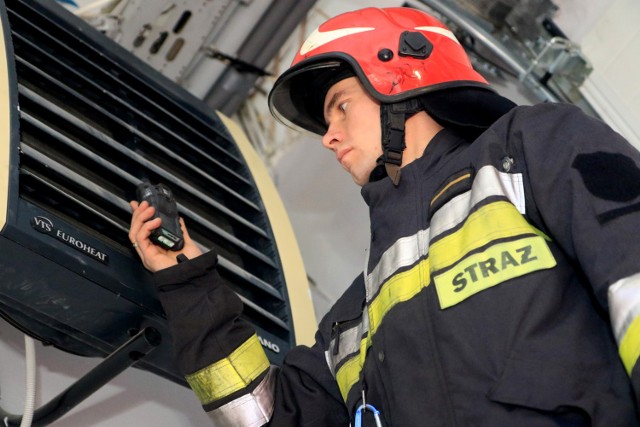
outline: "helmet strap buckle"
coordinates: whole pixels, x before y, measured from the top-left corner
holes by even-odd
[[[423,108],[416,98],[407,100],[390,104],[383,103],[380,107],[382,139],[382,148],[383,152],[382,161],[385,166],[385,170],[395,186],[399,184],[401,174],[402,156],[403,152],[406,147],[405,138],[405,121]]]

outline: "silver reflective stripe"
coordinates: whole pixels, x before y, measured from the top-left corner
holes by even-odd
[[[328,349],[325,353],[325,357],[330,370],[335,378],[335,367],[348,356],[360,351],[360,343],[363,337],[369,330],[369,322],[368,313],[363,311],[363,317],[360,323],[354,327],[347,330],[341,333],[331,341]],[[334,354],[334,349],[339,339],[339,349],[338,354]]]
[[[613,331],[618,344],[620,344],[633,320],[640,315],[640,272],[629,277],[619,280],[610,286],[608,290],[608,299],[609,309]]]
[[[427,255],[429,246],[428,243],[429,229],[419,231],[414,235],[402,238],[397,241],[388,249],[384,252],[375,268],[365,277],[366,295],[367,302],[370,302],[377,292],[380,286],[400,268],[413,265],[422,257]]]
[[[497,171],[496,169],[490,166],[486,166],[479,171],[482,172],[486,169],[490,170],[494,173],[496,173],[501,184],[501,189],[504,193],[504,194],[518,210],[522,215],[526,215],[526,208],[523,178],[521,173],[511,174]],[[484,185],[482,182],[479,182],[480,187]]]
[[[267,423],[272,416],[274,404],[274,392],[276,376],[279,368],[271,366],[266,376],[251,394],[246,394],[214,410],[207,413],[214,426],[230,426],[253,427],[261,426]]]
[[[492,196],[502,196],[507,198],[518,210],[523,215],[526,211],[524,191],[522,174],[510,174],[501,172],[492,166],[485,166],[478,171],[475,177],[470,191],[453,198],[434,214],[429,228],[419,231],[413,235],[399,239],[382,255],[379,261],[372,271],[364,277],[368,302],[376,295],[381,285],[399,269],[412,265],[428,254],[430,240],[455,227],[466,219],[473,206],[485,199]]]
[[[477,173],[470,191],[459,195],[448,202],[433,215],[430,226],[432,239],[455,227],[465,220],[473,207],[486,198],[493,196],[504,196],[524,215],[526,211],[524,189],[522,174],[508,174],[499,171],[492,166],[484,166]]]
[[[524,189],[522,174],[512,174],[501,172],[492,166],[488,165],[481,168],[475,176],[471,191],[474,193],[473,201],[473,205],[490,196],[500,195],[506,197],[511,203],[515,205],[519,212],[524,215],[526,213]]]

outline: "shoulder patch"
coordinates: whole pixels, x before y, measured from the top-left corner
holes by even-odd
[[[632,200],[640,195],[640,170],[631,158],[619,153],[596,152],[588,154],[581,154],[576,157],[571,166],[578,171],[581,176],[586,188],[595,196],[602,199],[618,202],[627,202]]]

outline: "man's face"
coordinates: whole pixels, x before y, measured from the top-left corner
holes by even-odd
[[[361,186],[367,183],[370,175],[376,164],[376,160],[382,155],[380,121],[380,104],[368,94],[355,76],[341,80],[331,87],[327,93],[324,104],[324,115],[328,129],[322,140],[323,145],[334,152],[338,161],[346,171],[350,173],[355,183]]]

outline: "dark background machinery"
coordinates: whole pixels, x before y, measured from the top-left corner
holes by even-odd
[[[107,357],[121,346],[142,343],[142,348],[125,347],[121,365],[133,364],[184,385],[184,380],[175,367],[164,314],[155,294],[150,275],[141,265],[127,237],[130,209],[127,201],[134,199],[136,186],[143,180],[170,185],[194,240],[205,249],[212,248],[219,252],[221,277],[245,302],[244,316],[254,325],[271,361],[277,364],[296,340],[283,256],[278,250],[274,229],[254,170],[237,144],[237,132],[208,106],[72,14],[50,1],[8,0],[0,4],[4,53],[1,83],[0,192],[0,304],[0,315],[25,333],[68,352],[85,356]]]
[[[126,0],[93,1],[80,8],[70,8],[74,13],[158,71],[206,102],[211,107],[228,115],[233,115],[245,101],[249,93],[255,89],[257,79],[268,75],[266,69],[298,25],[303,22],[316,0],[192,0],[170,1]]]
[[[599,116],[580,92],[580,88],[593,69],[591,64],[581,50],[580,46],[569,38],[553,20],[558,6],[550,0],[418,0],[404,3],[409,6],[423,8],[437,15],[452,29],[467,51],[476,69],[493,83],[511,81],[520,86],[529,102],[566,102],[576,104],[590,115]]]

